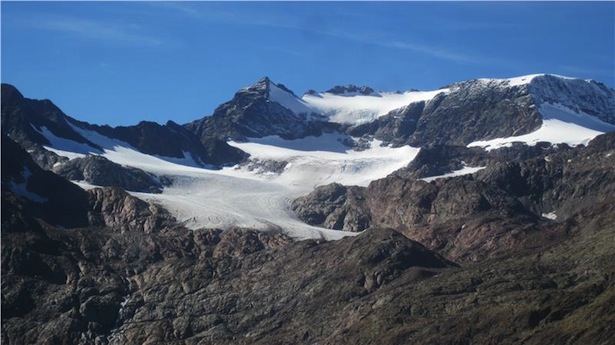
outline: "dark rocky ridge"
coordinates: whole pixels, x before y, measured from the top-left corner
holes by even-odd
[[[375,90],[367,86],[363,86],[359,87],[355,85],[349,85],[345,86],[337,85],[332,88],[324,92],[339,95],[351,94],[372,95]]]
[[[94,131],[108,137],[118,139],[127,143],[144,153],[175,158],[184,158],[185,151],[197,162],[208,165],[219,166],[238,163],[247,157],[245,153],[229,145],[224,141],[213,139],[202,141],[192,133],[181,126],[170,121],[165,125],[144,121],[134,126],[122,127],[97,126],[78,121],[66,115],[49,100],[40,101],[24,98],[15,87],[7,84],[2,84],[2,133],[8,135],[25,148],[39,153],[35,156],[37,162],[43,167],[49,169],[56,163],[66,161],[53,153],[45,150],[41,146],[52,146],[40,132],[45,128],[58,137],[89,145],[94,153],[102,152],[102,148],[81,136],[73,127]]]
[[[8,84],[1,84],[2,109],[1,116],[3,133],[8,135],[19,143],[26,142],[31,144],[48,145],[52,144],[39,132],[44,127],[56,136],[65,138],[80,143],[89,145],[94,149],[101,149],[80,135],[71,128],[68,122],[72,124],[78,123],[78,121],[65,115],[62,111],[49,100],[34,100],[26,98],[13,86]]]
[[[529,133],[541,126],[541,115],[533,105],[533,99],[526,88],[508,87],[498,87],[476,80],[453,85],[449,93],[442,92],[427,102],[418,102],[400,109],[395,110],[371,123],[351,128],[346,133],[358,135],[367,134],[389,143],[399,146],[408,144],[417,147],[431,144],[444,145],[466,145],[474,141]]]
[[[131,167],[124,167],[118,164],[112,162],[101,156],[89,155],[83,158],[76,158],[53,168],[54,172],[63,177],[70,180],[84,181],[93,185],[100,186],[109,186],[118,187],[130,191],[153,193],[162,193],[163,183],[170,184],[170,179],[164,179],[161,183],[158,178],[142,170]]]
[[[542,116],[539,112],[540,105],[546,103],[559,104],[573,110],[587,113],[608,123],[615,124],[615,91],[598,82],[564,78],[550,75],[542,75],[533,78],[529,84],[512,86],[506,81],[498,80],[474,80],[449,85],[450,92],[442,92],[426,103],[418,102],[402,108],[394,110],[370,123],[348,128],[347,133],[353,135],[369,135],[396,146],[409,145],[419,147],[427,145],[457,145],[464,146],[474,141],[527,134],[539,128],[542,123]]]
[[[415,179],[415,175],[406,173],[394,174],[386,178],[374,181],[366,188],[332,185],[320,187],[310,194],[294,201],[292,207],[299,217],[308,223],[334,229],[357,231],[371,226],[395,228],[432,249],[436,249],[456,260],[476,259],[497,255],[509,250],[517,244],[519,239],[532,235],[546,220],[540,215],[554,212],[560,222],[571,215],[604,203],[615,202],[615,160],[610,158],[615,152],[615,132],[596,137],[587,147],[561,150],[548,155],[516,162],[493,162],[473,176],[463,176],[439,180],[429,183]],[[359,214],[348,210],[362,210]]]
[[[265,77],[256,83],[237,92],[232,100],[219,106],[212,115],[185,125],[187,129],[194,133],[203,141],[215,139],[244,141],[248,138],[258,138],[271,135],[277,135],[286,139],[294,139],[309,136],[317,136],[322,133],[323,127],[328,128],[326,124],[321,121],[310,120],[307,114],[297,114],[276,102],[270,101],[269,97],[272,84],[296,97],[293,93],[281,84],[274,84],[269,78]]]

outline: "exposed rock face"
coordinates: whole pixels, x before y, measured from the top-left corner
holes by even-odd
[[[232,100],[219,106],[212,115],[188,124],[185,127],[203,140],[210,140],[214,138],[224,140],[230,139],[244,141],[249,137],[258,138],[271,135],[277,135],[286,139],[294,139],[312,135],[316,136],[322,134],[323,122],[316,120],[311,120],[307,113],[297,114],[277,102],[270,100],[270,91],[273,86],[284,90],[291,97],[297,97],[281,84],[275,84],[265,77],[255,84],[237,92]]]
[[[417,147],[428,145],[453,145],[464,146],[474,141],[526,134],[538,129],[542,123],[542,116],[539,111],[540,106],[545,103],[555,104],[594,116],[608,123],[615,124],[615,91],[598,82],[564,78],[550,75],[542,75],[533,78],[528,84],[510,86],[509,81],[482,79],[453,84],[448,87],[449,91],[440,93],[428,102],[417,102],[396,110],[369,123],[349,128],[346,132],[352,135],[370,135],[396,146],[408,144]]]
[[[438,95],[427,104],[423,113],[419,119],[414,133],[408,143],[414,146],[421,146],[428,143],[434,144],[465,145],[476,140],[482,140],[528,133],[538,128],[541,124],[541,116],[534,106],[533,98],[526,87],[499,87],[491,82],[476,80],[459,84],[453,87],[451,93]]]
[[[356,94],[366,95],[370,95],[374,93],[373,89],[367,86],[363,86],[359,87],[355,85],[351,85],[343,86],[337,85],[332,88],[324,92],[337,95]]]
[[[555,214],[559,220],[606,202],[614,202],[615,168],[611,155],[615,153],[615,132],[597,137],[587,148],[564,149],[548,155],[519,162],[495,162],[473,176],[464,176],[439,180],[429,183],[415,179],[416,174],[420,174],[420,169],[412,174],[400,173],[372,182],[367,188],[353,187],[352,194],[363,198],[350,197],[351,193],[347,187],[332,185],[321,187],[294,202],[293,208],[299,217],[308,223],[334,229],[362,231],[355,226],[340,226],[340,224],[361,224],[363,229],[373,226],[395,228],[412,238],[457,260],[474,260],[512,250],[521,238],[533,233],[543,223],[548,221],[543,215]],[[418,159],[417,164],[429,168],[424,159]],[[360,216],[347,210],[361,210]]]
[[[396,109],[381,117],[371,122],[364,124],[351,127],[347,129],[346,133],[353,136],[357,136],[372,135],[378,139],[396,146],[404,145],[410,138],[412,134],[416,131],[417,123],[425,108],[425,101],[413,103],[401,108]]]
[[[615,191],[615,160],[613,156],[615,152],[615,131],[597,137],[589,143],[587,147],[578,148],[521,162],[511,162],[495,164],[488,169],[477,173],[476,178],[494,185],[519,199],[527,207],[538,214],[544,214],[555,213],[559,219],[564,219],[569,215],[603,202],[613,200]]]
[[[256,173],[263,174],[280,174],[284,171],[288,164],[288,161],[268,160],[250,159],[242,164],[246,167],[248,171],[252,171]]]
[[[124,167],[118,164],[112,162],[101,156],[89,155],[83,158],[77,158],[56,167],[52,170],[59,175],[71,180],[85,181],[93,185],[102,186],[118,187],[130,191],[154,193],[161,193],[163,185],[155,177],[147,173],[142,170],[130,167]]]
[[[301,219],[310,224],[320,226],[331,229],[351,231],[355,232],[364,230],[369,226],[371,219],[371,215],[368,208],[363,205],[366,198],[364,194],[366,190],[355,187],[348,187],[336,183],[316,188],[309,196],[301,197],[293,201],[291,208]]]
[[[2,342],[9,344],[58,342],[92,344],[159,343],[269,344],[273,343],[372,344],[438,343],[513,344],[522,341],[529,344],[560,343],[572,338],[588,343],[609,343],[614,340],[612,332],[604,332],[615,320],[612,303],[615,287],[612,281],[615,232],[612,223],[602,217],[591,227],[580,227],[578,220],[614,213],[613,204],[603,205],[587,214],[579,215],[555,228],[542,230],[560,235],[558,244],[530,242],[534,249],[460,268],[395,231],[384,229],[371,229],[355,237],[320,244],[315,241],[291,242],[282,235],[242,230],[205,230],[189,231],[179,228],[148,233],[90,228],[78,230],[59,230],[34,224],[20,233],[2,231]],[[3,229],[14,225],[5,215],[7,203],[3,193]]]
[[[615,90],[599,82],[591,80],[571,79],[558,77],[550,75],[546,75],[534,78],[528,86],[528,89],[534,98],[536,104],[549,103],[558,104],[574,110],[578,112],[582,112],[596,117],[607,123],[615,124]]]
[[[173,218],[167,211],[155,205],[143,201],[130,195],[121,189],[113,188],[96,188],[88,191],[89,197],[89,208],[88,217],[90,225],[109,227],[118,231],[133,231],[148,233],[169,227],[173,227]]]
[[[240,150],[232,147],[222,140],[213,139],[206,141],[202,141],[196,136],[185,128],[171,121],[163,125],[152,122],[143,121],[136,125],[125,127],[91,126],[91,128],[109,137],[116,138],[128,143],[143,153],[175,158],[186,158],[194,160],[197,164],[206,164],[219,166],[236,164],[248,156]]]

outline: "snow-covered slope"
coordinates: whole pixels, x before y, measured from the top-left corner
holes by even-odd
[[[269,94],[268,96],[270,101],[276,102],[292,111],[296,114],[304,114],[309,115],[315,111],[305,102],[301,99],[297,97],[293,94],[279,87],[275,83],[271,82],[269,86]]]
[[[305,94],[302,99],[316,112],[324,114],[331,122],[354,125],[370,122],[381,116],[385,115],[391,111],[408,105],[415,102],[424,101],[428,101],[438,94],[444,92],[448,92],[448,88],[432,91],[410,91],[402,93],[392,93],[388,92],[374,93],[369,95],[357,94],[348,95],[344,94],[340,95],[331,93]]]
[[[598,135],[615,130],[615,91],[603,85],[592,80],[583,80],[563,76],[546,74],[536,74],[507,79],[479,79],[485,83],[498,84],[502,87],[524,87],[533,99],[533,106],[537,108],[542,118],[542,125],[536,131],[523,135],[471,142],[467,147],[478,146],[489,150],[512,145],[513,142],[521,142],[530,145],[534,145],[539,142],[564,143],[573,146],[585,144]]]

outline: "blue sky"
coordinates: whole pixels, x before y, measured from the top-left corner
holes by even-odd
[[[89,2],[1,2],[2,82],[14,84],[28,98],[49,98],[70,116],[96,124],[131,125],[143,120],[185,123],[211,114],[218,105],[232,98],[235,92],[266,75],[300,94],[310,89],[323,91],[339,84],[367,85],[377,90],[435,89],[453,82],[484,77],[502,78],[543,72],[598,80],[615,87],[615,2],[284,2]]]

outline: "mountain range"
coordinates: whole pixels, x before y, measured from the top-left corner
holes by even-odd
[[[2,83],[2,343],[169,343],[183,344],[394,343],[454,344],[529,343],[610,343],[614,341],[615,213],[615,91],[600,82],[539,73],[508,79],[478,79],[455,83],[430,91],[381,92],[367,86],[336,86],[324,92],[310,90],[301,96],[266,77],[239,91],[210,115],[186,124],[141,122],[134,126],[116,127],[84,123],[63,113],[52,101],[27,99],[13,86]]]

